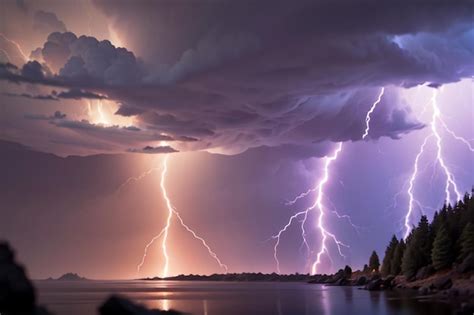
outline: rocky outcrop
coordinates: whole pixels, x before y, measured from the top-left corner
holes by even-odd
[[[14,252],[7,243],[1,241],[0,246],[0,314],[19,315],[45,315],[49,314],[45,309],[37,306],[36,303],[35,291],[31,282],[27,277],[23,267],[16,263]]]
[[[383,280],[379,278],[377,279],[372,280],[363,288],[370,291],[374,291],[381,290],[383,282]]]
[[[362,286],[366,285],[368,281],[367,282],[367,277],[363,276],[361,276],[356,279],[355,278],[354,285],[357,286]]]

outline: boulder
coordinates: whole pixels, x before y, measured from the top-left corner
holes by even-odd
[[[415,279],[418,280],[422,280],[427,278],[433,274],[434,274],[435,271],[433,266],[429,265],[430,266],[425,266],[419,269],[416,274]]]
[[[371,291],[375,291],[380,290],[383,283],[383,280],[379,278],[371,281],[365,286],[365,289]]]
[[[389,276],[381,281],[383,281],[382,285],[384,289],[390,289],[394,287],[394,281],[395,277],[393,276]]]
[[[456,271],[460,273],[466,273],[470,271],[474,271],[474,253],[470,253],[456,268]]]
[[[355,285],[360,286],[366,285],[367,283],[367,278],[364,276],[360,276],[360,277],[356,279],[355,284]]]
[[[436,289],[437,290],[447,290],[447,289],[451,288],[453,283],[451,278],[449,276],[445,276],[437,279],[432,283],[432,288]]]
[[[350,281],[344,278],[342,278],[338,280],[334,283],[334,285],[339,286],[346,286],[350,284],[349,282]]]

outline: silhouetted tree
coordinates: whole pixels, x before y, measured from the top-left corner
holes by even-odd
[[[433,248],[431,255],[434,268],[437,270],[441,270],[450,267],[452,263],[453,259],[452,241],[445,227],[441,226],[437,233],[434,241]]]
[[[391,262],[393,258],[394,254],[394,253],[399,242],[395,235],[394,234],[389,244],[386,249],[385,254],[382,265],[381,271],[382,275],[386,276],[393,273],[391,269]]]
[[[371,272],[370,271],[370,270],[367,264],[364,264],[363,271],[365,273]]]
[[[344,274],[345,278],[350,278],[352,274],[352,270],[350,266],[346,265],[344,269]]]
[[[474,224],[470,223],[467,223],[463,230],[460,238],[459,241],[461,249],[459,257],[460,262],[461,261],[467,257],[470,253],[474,253]]]
[[[370,257],[369,262],[369,267],[371,272],[378,272],[379,270],[380,265],[379,258],[376,252],[377,251],[373,251]]]
[[[393,257],[390,263],[391,263],[391,274],[395,275],[399,275],[401,271],[402,261],[403,255],[406,247],[405,243],[403,239],[401,239],[396,248],[394,252]]]
[[[453,261],[457,256],[458,261],[462,261],[467,255],[474,252],[474,195],[465,194],[463,199],[457,202],[453,206],[449,204],[445,204],[439,211],[435,212],[431,225],[426,216],[422,216],[417,226],[413,228],[406,240],[401,239],[396,245],[396,236],[392,238],[386,250],[381,271],[383,275],[392,274],[396,275],[402,273],[409,278],[413,278],[418,270],[422,267],[433,264],[437,270],[451,266]]]
[[[418,268],[431,264],[431,253],[432,245],[434,238],[431,232],[430,226],[427,217],[423,215],[420,219],[416,232],[415,241],[416,239],[416,244],[419,250],[418,252],[419,258],[419,263]]]

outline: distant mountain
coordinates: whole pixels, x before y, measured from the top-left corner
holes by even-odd
[[[67,273],[61,276],[57,279],[54,280],[65,281],[80,281],[89,280],[83,277],[82,277],[75,273]]]

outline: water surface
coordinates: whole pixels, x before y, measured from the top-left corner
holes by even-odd
[[[300,283],[257,282],[148,281],[79,281],[75,282],[61,281],[37,281],[35,284],[39,292],[39,302],[58,315],[82,315],[97,314],[97,307],[111,294],[120,294],[151,308],[174,309],[196,315],[243,315],[247,314],[264,315],[270,314],[285,315],[345,315],[352,314],[375,315],[442,315],[451,314],[450,306],[441,303],[421,302],[408,295],[402,296],[394,292],[370,292],[351,287],[327,287],[319,285]]]

